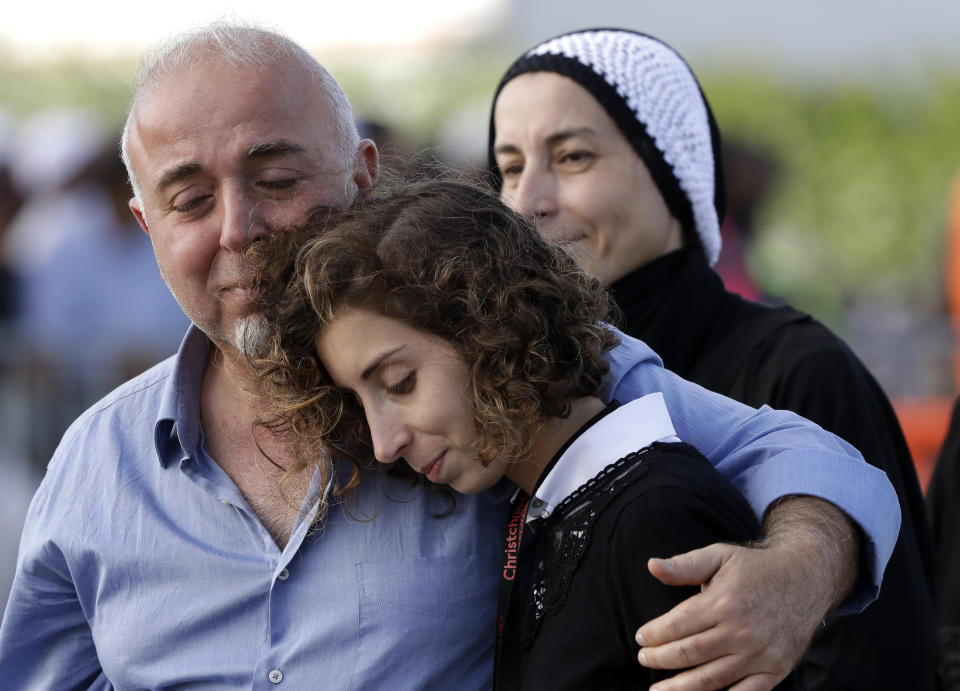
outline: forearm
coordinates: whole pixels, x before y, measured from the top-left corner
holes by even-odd
[[[768,510],[764,519],[764,535],[758,546],[783,553],[791,553],[790,563],[799,570],[810,590],[811,603],[820,602],[823,610],[820,616],[825,616],[835,609],[852,591],[861,575],[863,541],[860,529],[845,513],[829,502],[811,496],[788,496],[777,501]]]
[[[775,503],[785,497],[803,495],[822,498],[849,516],[862,532],[863,576],[856,589],[842,605],[844,613],[862,610],[876,597],[886,564],[893,550],[900,526],[899,500],[884,472],[866,463],[858,451],[849,444],[795,414],[765,407],[756,410],[693,384],[662,368],[656,356],[643,344],[626,336],[622,345],[611,354],[607,394],[624,402],[655,391],[662,392],[678,437],[699,449],[742,494],[761,520]]]

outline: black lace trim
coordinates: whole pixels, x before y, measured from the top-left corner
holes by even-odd
[[[545,519],[536,553],[538,560],[534,568],[531,593],[521,626],[521,645],[528,649],[538,635],[541,623],[545,617],[557,612],[564,606],[571,581],[589,547],[594,526],[598,518],[622,491],[646,475],[649,464],[646,457],[661,444],[656,443],[638,451],[631,453],[606,467],[599,473],[564,499],[549,518]]]

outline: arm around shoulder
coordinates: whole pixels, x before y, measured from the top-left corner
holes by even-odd
[[[662,392],[678,437],[697,448],[743,495],[760,520],[777,501],[789,496],[802,495],[823,499],[844,512],[864,534],[864,571],[854,591],[843,605],[842,611],[859,611],[876,597],[886,564],[893,550],[900,525],[900,511],[896,493],[884,473],[865,462],[861,454],[848,443],[794,413],[766,408],[755,409],[695,385],[664,369],[644,344],[624,336],[624,343],[614,354],[608,394],[624,403],[656,390]]]

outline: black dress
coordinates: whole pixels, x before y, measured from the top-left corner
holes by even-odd
[[[757,538],[760,527],[751,509],[733,486],[694,448],[684,443],[655,443],[615,461],[565,498],[547,518],[529,522],[524,534],[515,589],[518,594],[505,610],[503,650],[498,657],[495,688],[502,691],[509,689],[643,689],[678,672],[646,669],[637,662],[638,647],[633,634],[643,623],[666,612],[695,593],[700,588],[666,586],[654,578],[647,569],[647,560],[653,556],[666,557],[721,541],[742,542]],[[791,674],[778,688],[799,688],[796,675]]]
[[[938,643],[940,676],[944,689],[960,689],[960,397],[954,406],[948,434],[939,455],[926,497],[930,515],[930,521],[937,558],[936,589],[935,594],[938,618]]]
[[[816,637],[804,661],[804,681],[813,689],[932,689],[934,685],[934,613],[932,601],[932,549],[920,488],[909,451],[890,403],[870,373],[843,342],[811,317],[788,307],[772,308],[752,303],[724,290],[720,277],[708,267],[701,251],[682,250],[666,255],[615,283],[610,290],[624,315],[623,331],[646,342],[663,358],[665,366],[685,378],[754,407],[765,404],[798,413],[853,444],[872,465],[885,470],[899,497],[902,519],[900,534],[886,570],[879,598],[859,615],[833,618]]]

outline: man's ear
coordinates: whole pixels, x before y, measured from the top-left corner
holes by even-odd
[[[372,140],[364,139],[360,141],[355,160],[354,175],[354,181],[360,194],[370,191],[376,184],[379,174],[379,156],[376,146]]]
[[[141,227],[149,237],[150,232],[142,210],[140,201],[135,196],[129,200],[128,204],[130,209]]]

